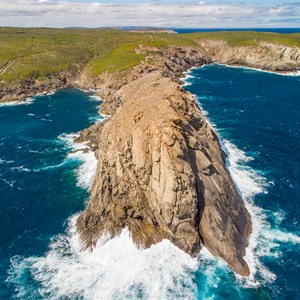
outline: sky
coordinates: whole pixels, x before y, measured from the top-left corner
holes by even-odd
[[[109,0],[0,0],[0,26],[45,27],[101,27],[132,26],[144,26],[190,28],[271,28],[300,27],[300,3],[295,0],[266,0],[262,1],[254,0],[245,1],[241,0],[224,1],[212,0],[201,1],[177,0],[127,0],[121,1]]]

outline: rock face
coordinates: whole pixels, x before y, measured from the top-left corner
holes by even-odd
[[[56,78],[49,78],[42,81],[35,80],[31,79],[25,80],[18,86],[7,86],[1,89],[0,90],[0,102],[19,101],[24,101],[27,97],[32,97],[40,93],[46,93],[58,89],[68,88],[73,86],[74,79],[75,75],[67,73],[62,73]]]
[[[290,72],[295,70],[300,67],[300,50],[297,46],[290,47],[278,44],[274,44],[265,42],[258,42],[257,46],[232,47],[223,41],[200,40],[199,44],[207,56],[211,57],[213,61],[225,64],[232,65],[246,66],[266,70],[282,72]]]
[[[177,82],[180,74],[192,64],[200,65],[209,61],[199,52],[193,54],[191,59],[181,60],[180,56],[189,57],[192,50],[173,49],[170,53],[165,53],[164,58],[157,60],[155,67],[151,67],[146,64],[135,69],[122,84],[118,82],[113,83],[113,79],[105,81],[108,86],[102,88],[102,93],[108,96],[111,117],[103,123],[82,132],[81,139],[89,140],[95,147],[98,160],[98,165],[89,203],[86,209],[78,219],[77,228],[81,238],[83,247],[92,249],[102,235],[108,234],[112,237],[120,233],[124,227],[128,227],[134,242],[141,247],[148,247],[164,239],[168,239],[181,249],[192,255],[199,254],[201,242],[215,255],[225,260],[233,270],[242,275],[249,276],[249,268],[243,258],[252,228],[251,218],[240,197],[225,166],[223,153],[216,135],[208,125],[194,100],[192,95],[183,90]],[[116,85],[120,88],[112,92]]]

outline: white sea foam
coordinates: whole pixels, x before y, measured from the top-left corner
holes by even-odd
[[[192,70],[195,68],[190,68],[192,69],[187,70],[189,71],[183,72],[184,76],[185,77],[179,79],[184,82],[183,87],[185,86],[189,86],[193,83],[189,82],[189,79],[192,79],[196,77],[192,75]]]
[[[238,282],[243,286],[247,288],[257,288],[258,286],[267,284],[272,282],[276,279],[276,275],[271,272],[262,262],[264,257],[280,257],[282,253],[279,246],[284,243],[295,244],[300,244],[300,238],[297,234],[284,231],[277,226],[272,226],[268,219],[268,212],[254,204],[253,200],[256,195],[262,193],[267,193],[267,187],[274,183],[268,182],[266,178],[250,167],[247,164],[255,158],[249,156],[243,151],[239,149],[232,143],[227,140],[221,138],[221,134],[213,123],[209,120],[209,116],[207,112],[202,109],[200,104],[201,110],[207,118],[207,123],[218,133],[222,149],[227,155],[227,167],[235,184],[242,197],[245,201],[246,206],[251,215],[253,224],[253,232],[250,237],[249,247],[246,250],[246,254],[245,259],[250,267],[250,277],[246,278],[236,275]],[[277,222],[279,226],[285,216],[282,212],[274,212]],[[216,259],[204,253],[204,259],[212,261]],[[210,265],[217,265],[215,263]]]
[[[67,158],[77,158],[83,161],[83,162],[80,166],[77,171],[77,175],[78,183],[82,187],[90,189],[91,186],[94,180],[97,164],[97,160],[93,151],[84,152],[84,150],[80,150],[69,154]],[[85,144],[81,143],[82,146],[85,146]]]
[[[10,164],[15,162],[12,160],[6,160],[0,159],[0,164]]]
[[[67,156],[66,160],[72,160],[76,159],[82,162],[78,169],[76,170],[77,180],[78,185],[84,188],[90,189],[93,182],[96,170],[97,164],[97,160],[93,151],[90,150],[86,142],[80,143],[74,143],[75,138],[79,136],[78,134],[61,134],[58,138],[66,143],[71,150]]]
[[[31,170],[28,168],[24,166],[19,166],[17,167],[11,167],[11,170],[14,170],[26,172],[30,172]]]
[[[0,103],[0,107],[7,107],[21,105],[27,105],[32,104],[35,99],[33,98],[28,98],[24,101],[12,101],[8,102]]]
[[[233,144],[227,140],[222,139],[219,134],[220,143],[223,150],[227,155],[227,159],[226,161],[227,167],[238,190],[245,202],[247,208],[251,215],[253,224],[253,232],[250,237],[249,247],[246,250],[246,254],[245,259],[250,267],[250,278],[244,278],[238,275],[236,277],[239,283],[246,287],[257,287],[262,284],[269,283],[275,280],[276,276],[265,267],[261,261],[261,258],[271,251],[270,247],[274,246],[269,240],[263,245],[261,245],[262,238],[261,236],[267,226],[270,227],[266,220],[267,216],[264,210],[254,205],[253,200],[254,196],[260,193],[266,193],[267,182],[265,178],[247,165],[247,163],[253,160],[253,157],[247,156],[245,152],[239,149]],[[215,125],[210,122],[208,117],[207,119],[208,124],[218,132]],[[268,250],[264,248],[268,246]]]
[[[234,65],[230,65],[218,63],[214,63],[215,65],[219,65],[224,66],[231,68],[237,68],[256,71],[273,74],[283,76],[300,76],[300,70],[298,69],[294,72],[280,72],[264,70],[265,69],[254,68],[243,66]]]
[[[11,187],[13,187],[16,181],[14,180],[10,181],[2,178],[0,178],[1,180]]]
[[[48,96],[54,95],[56,92],[56,90],[53,90],[47,93],[45,94]]]
[[[100,101],[102,101],[102,98],[101,97],[96,95],[93,95],[89,97],[91,100]]]
[[[197,271],[198,265],[197,260],[172,245],[169,241],[165,240],[146,250],[140,250],[134,245],[127,229],[123,230],[121,234],[102,245],[96,246],[93,252],[81,252],[75,225],[77,216],[73,216],[70,220],[68,233],[57,238],[50,246],[50,250],[45,257],[32,257],[24,260],[19,257],[13,258],[8,280],[9,283],[19,282],[28,269],[33,279],[39,282],[39,292],[42,297],[49,299],[61,299],[65,297],[76,299],[80,297],[86,299],[195,299],[197,288],[190,273]],[[30,292],[26,286],[18,285],[16,290],[19,298],[24,299]]]
[[[41,118],[42,121],[47,122],[52,122],[54,120]]]
[[[280,246],[287,243],[292,244],[300,244],[300,238],[297,234],[284,231],[277,226],[272,226],[268,220],[268,212],[254,204],[253,200],[255,195],[267,192],[268,183],[266,179],[254,170],[247,166],[247,163],[254,159],[248,156],[244,152],[228,141],[221,139],[221,146],[228,156],[227,165],[229,171],[240,193],[245,201],[246,206],[251,215],[253,224],[253,232],[250,237],[250,241],[249,246],[246,250],[246,254],[245,259],[250,267],[250,276],[247,278],[236,275],[237,282],[243,287],[248,288],[256,288],[262,285],[270,284],[276,279],[276,275],[269,270],[263,263],[263,258],[267,257],[279,258],[282,254]],[[200,269],[208,276],[213,277],[217,268],[222,268],[224,271],[229,269],[206,250],[201,252],[200,256],[206,263],[206,270]],[[283,212],[274,212],[275,215],[278,219],[278,226],[284,218]]]

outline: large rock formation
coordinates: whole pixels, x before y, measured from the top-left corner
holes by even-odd
[[[28,80],[15,87],[7,86],[0,89],[0,102],[25,99],[38,93],[53,89],[73,86],[83,88],[94,88],[105,101],[102,106],[102,112],[112,116],[104,122],[93,126],[83,131],[79,139],[89,141],[91,149],[95,151],[98,158],[98,166],[89,204],[78,220],[77,228],[81,238],[83,247],[92,249],[102,235],[116,236],[124,227],[128,227],[136,244],[142,247],[147,247],[164,239],[169,239],[180,248],[194,256],[200,251],[201,241],[214,255],[224,259],[238,274],[249,276],[249,269],[244,259],[245,251],[252,228],[250,216],[241,199],[225,166],[224,157],[217,138],[201,113],[192,96],[180,87],[183,72],[191,68],[214,62],[247,66],[268,70],[285,72],[294,71],[300,66],[300,48],[259,42],[254,46],[232,47],[223,41],[210,41],[200,40],[195,48],[169,48],[165,50],[141,46],[135,51],[149,55],[142,63],[125,74],[115,74],[103,73],[95,79],[88,68],[76,74],[62,73],[55,78],[49,78],[42,81]]]
[[[87,130],[83,131],[81,139],[88,139],[94,145],[98,159],[98,165],[89,203],[86,209],[78,219],[77,227],[84,248],[92,248],[101,236],[108,234],[112,236],[119,234],[124,227],[128,227],[135,243],[142,247],[147,247],[164,239],[169,239],[177,246],[191,255],[199,254],[201,242],[215,255],[223,259],[240,275],[249,275],[249,269],[243,258],[251,230],[251,219],[239,195],[225,166],[224,157],[217,137],[207,123],[194,100],[192,95],[183,90],[177,82],[178,76],[192,64],[199,65],[209,61],[199,52],[190,53],[194,50],[172,49],[165,53],[163,58],[157,60],[155,67],[145,64],[136,68],[122,84],[108,78],[103,81],[102,94],[107,96],[109,105],[104,105],[103,109],[113,115],[108,120]]]

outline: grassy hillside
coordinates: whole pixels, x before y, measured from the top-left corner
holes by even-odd
[[[236,32],[230,31],[221,31],[219,32],[201,32],[189,34],[186,34],[186,38],[188,38],[195,41],[200,39],[215,40],[221,40],[226,41],[232,46],[252,46],[256,44],[261,41],[269,42],[274,43],[281,44],[289,46],[295,46],[300,47],[300,33],[289,34],[267,33],[263,32],[247,31],[234,31]]]
[[[172,45],[194,45],[195,42],[180,35],[161,33],[149,34],[151,33],[134,33],[123,31],[112,30],[60,29],[40,29],[0,28],[0,80],[9,83],[16,83],[25,78],[37,78],[41,79],[48,76],[56,75],[63,71],[75,71],[86,66],[91,68],[95,76],[104,71],[112,71],[125,70],[139,63],[144,57],[144,55],[138,54],[133,50],[141,45],[165,47]],[[12,65],[3,72],[7,63]]]
[[[184,34],[154,33],[143,33],[122,31],[106,29],[53,29],[41,28],[37,29],[19,28],[0,28],[0,84],[17,84],[26,79],[42,79],[46,77],[58,75],[61,71],[72,71],[76,72],[85,68],[90,68],[94,77],[104,71],[112,72],[119,71],[124,71],[136,65],[145,58],[145,54],[136,53],[135,50],[140,46],[166,47],[171,46],[196,46],[199,39],[225,40],[232,46],[252,45],[262,40],[277,43],[300,46],[300,34],[291,34],[285,35],[281,34],[249,32],[219,32]]]

